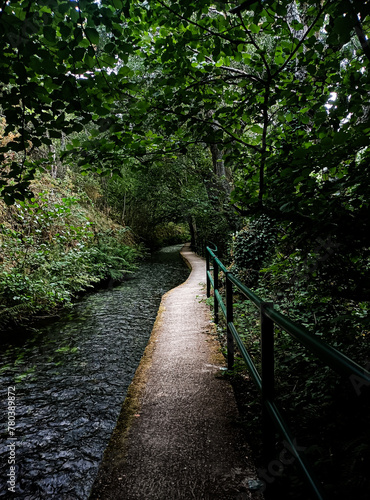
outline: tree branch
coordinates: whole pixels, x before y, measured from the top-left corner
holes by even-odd
[[[238,14],[238,15],[242,12],[249,9],[249,7],[255,3],[257,3],[257,0],[246,0],[236,7],[232,8],[229,12],[232,14]],[[261,3],[263,3],[263,0],[261,0]]]
[[[219,66],[216,67],[224,70],[236,73],[242,77],[253,79],[259,82],[265,84],[264,80],[254,75],[252,75],[240,69],[228,66],[223,65]],[[207,61],[213,64],[215,64],[214,60],[209,56],[204,56]],[[192,52],[198,54],[200,52],[196,50],[189,47]]]
[[[214,122],[210,122],[210,121],[193,116],[189,115],[184,115],[183,113],[177,112],[168,108],[162,108],[158,106],[153,106],[149,109],[155,109],[159,111],[164,112],[178,116],[187,119],[184,121],[192,120],[203,124],[213,126],[211,127],[216,127],[224,132],[233,140],[257,152],[261,152],[261,149],[257,146],[248,143],[244,141],[218,123]],[[206,142],[203,138],[204,144]]]
[[[262,207],[263,201],[263,197],[265,189],[265,179],[264,181],[265,173],[266,154],[267,148],[267,131],[269,124],[269,118],[268,111],[269,107],[270,87],[271,81],[267,81],[265,86],[264,99],[262,107],[263,117],[263,128],[261,154],[260,172],[259,181],[259,202]]]
[[[242,25],[248,36],[250,40],[250,42],[256,49],[256,50],[260,52],[261,56],[261,58],[265,67],[268,77],[269,80],[271,76],[271,74],[270,67],[266,59],[259,46],[253,37],[251,32],[247,27],[245,24],[240,12],[238,12],[238,16],[241,21]]]
[[[295,48],[288,58],[284,63],[272,76],[272,78],[274,78],[280,73],[284,70],[289,63],[302,45],[317,22],[324,11],[326,6],[326,2],[325,4],[323,4],[314,20],[311,24],[311,25],[306,32],[302,37],[302,38],[296,46]]]
[[[4,12],[4,10],[8,2],[8,0],[3,0],[3,1],[0,7],[0,20]]]
[[[355,31],[360,43],[365,55],[368,59],[370,62],[370,46],[369,41],[363,29],[362,24],[358,16],[352,8],[352,14],[355,20]]]
[[[185,21],[191,24],[208,33],[213,36],[221,38],[233,44],[246,44],[245,40],[235,39],[233,39],[222,34],[223,33],[218,33],[207,28],[195,22],[176,12],[167,5],[166,5],[160,0],[158,0],[158,3],[163,7],[168,10],[180,19]]]

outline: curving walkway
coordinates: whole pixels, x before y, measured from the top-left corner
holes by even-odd
[[[204,500],[229,499],[242,500],[262,498],[248,490],[248,480],[256,478],[253,466],[248,458],[249,450],[239,440],[237,420],[238,413],[231,386],[222,377],[220,369],[225,363],[214,335],[208,306],[204,302],[205,261],[196,255],[185,245],[181,254],[193,269],[186,282],[164,295],[149,343],[123,406],[120,418],[104,457],[90,498],[104,500],[116,499],[129,500]]]

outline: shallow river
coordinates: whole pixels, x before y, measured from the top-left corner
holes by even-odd
[[[31,333],[27,333],[18,344],[0,346],[1,413],[0,472],[0,498],[33,499],[55,498],[61,500],[87,499],[98,469],[100,461],[118,417],[123,400],[148,341],[162,296],[165,292],[186,280],[189,272],[179,255],[180,246],[168,247],[153,255],[152,260],[142,263],[132,279],[114,288],[87,295],[60,319]],[[15,403],[15,428],[13,436],[13,413],[8,411],[8,402],[12,411]],[[15,479],[15,494],[8,491],[11,479]]]

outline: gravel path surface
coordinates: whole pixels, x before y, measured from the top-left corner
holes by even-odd
[[[260,494],[249,492],[248,481],[257,478],[250,459],[248,447],[240,441],[237,422],[238,412],[231,386],[222,376],[221,368],[226,365],[214,335],[208,306],[204,302],[205,261],[194,254],[185,245],[181,253],[193,270],[186,282],[164,295],[149,343],[128,393],[116,428],[107,449],[91,494],[90,499],[99,500],[121,499],[126,500],[220,500],[233,499],[242,500],[262,498]]]

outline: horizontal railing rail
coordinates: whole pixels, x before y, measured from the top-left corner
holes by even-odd
[[[248,368],[252,378],[262,396],[262,415],[264,459],[269,462],[274,454],[275,437],[271,423],[272,422],[285,439],[302,471],[305,478],[316,498],[322,500],[326,498],[325,493],[305,457],[299,450],[288,426],[275,403],[274,396],[274,324],[278,326],[312,353],[325,364],[341,375],[348,377],[354,377],[365,385],[370,386],[370,373],[344,354],[318,338],[305,329],[274,309],[273,304],[262,300],[231,273],[224,265],[216,255],[217,247],[213,244],[214,248],[206,247],[206,267],[207,297],[211,296],[211,287],[214,291],[214,321],[218,324],[220,310],[225,318],[227,327],[227,353],[228,369],[232,371],[234,364],[234,340]],[[260,374],[247,350],[234,324],[233,315],[233,300],[234,286],[260,310],[261,336],[261,372]],[[219,290],[219,275],[221,271],[225,275],[226,305]]]

